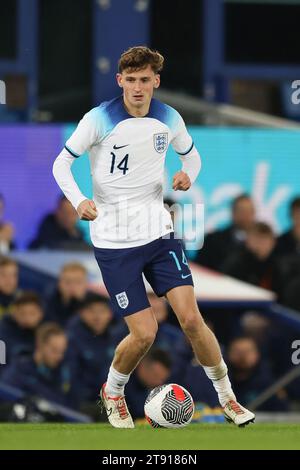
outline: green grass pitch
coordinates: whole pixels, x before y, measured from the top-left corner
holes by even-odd
[[[154,450],[217,449],[300,449],[300,424],[255,424],[241,429],[229,424],[193,424],[183,429],[153,429],[148,425],[138,425],[134,430],[121,430],[115,429],[106,424],[81,425],[77,424],[0,424],[0,449],[39,450],[52,450],[56,449],[75,450],[115,450],[134,449]]]

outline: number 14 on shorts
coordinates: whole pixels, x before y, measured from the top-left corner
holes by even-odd
[[[175,252],[173,251],[169,251],[169,253],[173,258],[177,267],[178,271],[182,271],[182,270],[181,262],[183,264],[189,268],[187,259],[186,258],[184,251],[182,249],[182,261],[180,262]],[[191,276],[191,274],[185,275],[182,274],[181,276],[183,280],[184,279],[190,276]]]

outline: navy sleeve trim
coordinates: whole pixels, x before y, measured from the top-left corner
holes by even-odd
[[[81,157],[79,156],[81,155],[77,154],[65,145],[65,146],[64,148],[75,158]]]
[[[190,148],[185,152],[181,153],[182,152],[178,152],[176,153],[183,156],[186,155],[192,150],[194,146],[194,142],[192,142],[192,144]]]

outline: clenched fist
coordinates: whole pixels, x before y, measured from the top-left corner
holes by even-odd
[[[77,212],[81,220],[92,221],[96,219],[98,215],[98,213],[94,201],[86,199],[87,200],[82,201],[77,208]]]
[[[180,171],[176,173],[173,178],[173,186],[172,186],[175,191],[178,190],[187,191],[191,186],[191,182],[189,177],[185,172],[181,171]]]

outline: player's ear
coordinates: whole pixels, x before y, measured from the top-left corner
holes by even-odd
[[[157,74],[155,76],[155,82],[154,87],[155,89],[159,88],[160,84],[160,76],[161,75]]]
[[[119,86],[120,87],[122,88],[123,87],[122,82],[122,74],[118,73],[116,75],[116,79]]]

